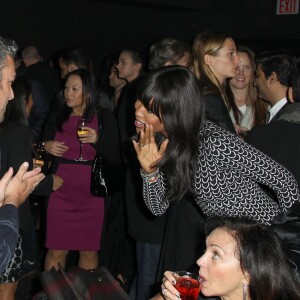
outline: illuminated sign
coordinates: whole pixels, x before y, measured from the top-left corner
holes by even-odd
[[[277,15],[298,14],[299,14],[299,0],[277,0]]]

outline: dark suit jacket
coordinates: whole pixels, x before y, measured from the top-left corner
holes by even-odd
[[[269,156],[289,170],[295,177],[300,186],[300,111],[299,104],[288,104],[276,115],[276,119],[268,124],[254,128],[249,132],[246,138],[246,141]],[[281,239],[288,258],[294,266],[298,273],[300,279],[300,203],[295,203],[289,210],[288,212],[278,217],[272,227]]]
[[[288,103],[285,104],[274,116],[270,121],[269,123],[270,123],[274,122],[278,120],[282,114],[284,114],[286,109],[288,109],[291,104],[292,106],[292,104],[288,102]]]
[[[247,134],[246,141],[272,158],[277,162],[281,164],[289,170],[295,177],[299,185],[300,183],[300,123],[295,123],[279,120],[254,128]]]
[[[31,138],[30,131],[28,127],[18,122],[11,122],[13,123],[6,124],[4,128],[1,129],[0,138],[1,160],[0,177],[12,166],[14,170],[14,174],[17,172],[21,164],[26,161],[29,163],[29,169],[32,169],[32,159],[31,142]],[[30,210],[29,201],[26,200],[19,208],[20,224],[20,228],[22,229],[26,228],[27,224],[26,220],[30,217]]]

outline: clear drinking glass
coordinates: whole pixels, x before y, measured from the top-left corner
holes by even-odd
[[[83,135],[88,133],[88,130],[83,127],[86,127],[87,125],[87,120],[83,118],[81,118],[78,120],[77,127],[77,137],[79,138]],[[83,145],[81,141],[80,142],[80,154],[78,159],[75,159],[75,161],[87,161],[83,158],[82,149]]]
[[[35,166],[39,167],[43,167],[44,163],[44,160],[46,152],[44,147],[44,143],[43,142],[39,142],[39,143],[34,145],[34,162]]]
[[[175,288],[179,291],[180,296],[181,300],[196,300],[198,297],[200,290],[201,286],[200,285],[200,277],[196,274],[184,271],[177,271],[175,272],[178,276],[179,277],[175,276],[176,280]]]

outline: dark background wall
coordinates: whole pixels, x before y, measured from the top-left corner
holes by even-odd
[[[300,15],[292,15],[280,16],[276,15],[276,0],[270,0],[134,0],[130,1],[120,0],[103,1],[99,0],[29,0],[23,1],[15,0],[9,1],[1,2],[0,19],[0,35],[9,38],[14,38],[21,48],[30,45],[36,45],[47,60],[56,50],[70,46],[83,46],[90,54],[95,66],[95,71],[99,70],[103,58],[126,45],[135,45],[147,47],[159,39],[170,36],[191,41],[199,32],[209,29],[219,29],[229,31],[236,40],[251,47],[256,51],[275,49],[287,49],[300,54]]]

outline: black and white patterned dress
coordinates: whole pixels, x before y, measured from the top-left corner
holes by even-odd
[[[279,215],[286,212],[294,203],[300,201],[300,194],[297,182],[293,176],[289,171],[261,152],[241,140],[235,135],[218,126],[210,121],[206,121],[201,131],[203,138],[199,145],[198,168],[195,177],[195,185],[196,201],[206,216],[212,216],[241,217],[249,218],[259,223],[270,225],[275,218]],[[164,201],[165,185],[164,175],[160,172],[156,181],[151,182],[145,174],[141,171],[143,179],[143,190],[145,203],[154,215],[161,215],[167,210],[169,203]],[[278,202],[276,202],[263,191],[258,183],[262,183],[272,189],[276,194]]]

